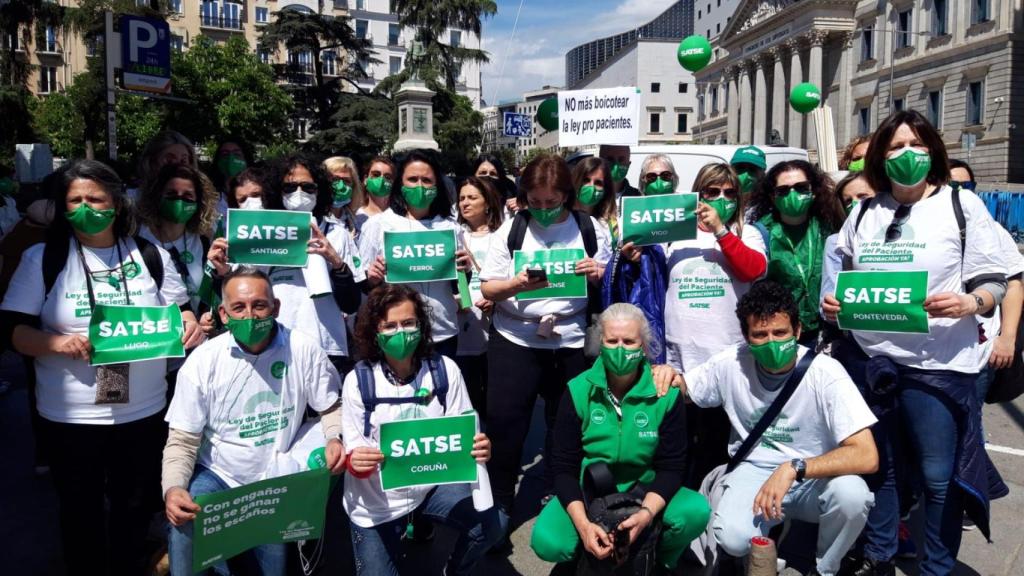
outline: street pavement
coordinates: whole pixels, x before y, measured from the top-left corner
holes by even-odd
[[[7,382],[9,387],[0,393],[0,462],[4,463],[0,477],[0,574],[7,576],[64,574],[57,525],[57,506],[49,476],[35,476],[33,469],[33,441],[29,419],[27,392],[22,383],[20,359],[8,352],[0,360],[0,391]],[[965,532],[955,575],[1004,576],[1024,576],[1024,402],[1023,398],[1011,404],[985,406],[984,420],[989,452],[1010,488],[1010,495],[992,504],[992,542],[988,544],[977,530]],[[526,468],[520,487],[517,516],[513,520],[513,552],[509,556],[488,555],[475,572],[480,576],[547,576],[553,565],[538,560],[529,547],[530,534],[543,490],[541,448],[543,441],[542,411],[537,409],[526,447]],[[406,565],[421,568],[408,573],[422,573],[421,560],[432,561],[444,550],[451,535],[440,529],[432,544],[412,547]],[[900,563],[899,574],[917,575],[914,561]],[[912,529],[922,551],[920,514],[912,520]],[[787,569],[786,576],[800,574],[797,570]],[[683,574],[696,572],[685,568]],[[801,557],[793,559],[801,565]]]

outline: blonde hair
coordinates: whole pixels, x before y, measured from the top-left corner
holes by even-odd
[[[660,344],[655,340],[647,318],[642,310],[633,304],[625,303],[615,303],[604,310],[599,316],[594,326],[593,337],[589,339],[591,350],[587,350],[591,355],[596,356],[600,354],[600,349],[603,344],[604,330],[605,323],[611,321],[636,321],[640,327],[641,346],[648,360],[655,358],[660,352]]]
[[[197,216],[190,219],[186,224],[186,231],[205,236],[212,236],[217,221],[220,216],[218,209],[220,194],[206,175],[199,171],[186,166],[169,165],[163,167],[142,189],[136,208],[141,221],[152,230],[159,225],[160,219],[159,206],[163,196],[163,189],[172,179],[182,179],[190,181],[195,189],[196,198],[199,208]]]
[[[732,222],[723,222],[727,228],[733,222],[737,227],[737,231],[741,233],[743,224],[747,195],[740,193],[740,187],[738,177],[732,165],[728,163],[711,163],[702,167],[696,176],[693,188],[698,194],[708,186],[726,184],[731,185],[738,193],[736,213],[735,211]]]
[[[345,208],[354,216],[357,209],[365,205],[366,196],[358,168],[354,160],[349,157],[339,156],[332,156],[323,161],[323,165],[329,176],[333,175],[335,171],[346,170],[351,174],[353,193],[351,201]]]
[[[662,154],[652,154],[647,156],[641,164],[640,179],[640,188],[642,193],[645,184],[643,180],[651,164],[656,162],[660,162],[666,165],[668,169],[672,174],[673,192],[675,192],[679,185],[679,177],[670,158],[666,155]]]

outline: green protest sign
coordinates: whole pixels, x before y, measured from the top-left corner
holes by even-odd
[[[193,571],[198,572],[259,545],[317,539],[321,536],[326,510],[330,475],[328,469],[322,468],[261,481],[236,488],[197,496],[194,502],[200,507],[193,524]]]
[[[393,283],[430,282],[456,279],[456,244],[455,229],[409,232],[384,232],[384,250],[386,265],[386,282]]]
[[[288,267],[305,267],[307,260],[307,247],[311,234],[310,224],[312,216],[309,212],[300,212],[284,210],[251,210],[229,209],[227,220],[228,261],[232,263]]]
[[[476,415],[470,414],[458,416],[417,419],[383,423],[380,428],[380,446],[386,457],[380,468],[381,488],[385,490],[414,486],[474,482],[477,478],[476,462],[471,453],[476,427]]]
[[[147,307],[97,304],[93,310],[89,327],[89,341],[93,348],[91,362],[92,366],[165,358],[178,358],[186,356],[181,339],[184,333],[180,308],[176,305]]]
[[[697,195],[692,193],[682,193],[640,197],[623,197],[622,202],[622,218],[621,223],[623,243],[633,242],[637,245],[649,245],[674,241],[691,240],[696,238],[696,215]]]
[[[838,274],[836,297],[842,305],[837,318],[840,329],[847,330],[898,333],[929,333],[927,313],[922,306],[927,295],[928,271],[843,271]]]
[[[585,257],[585,251],[581,249],[562,249],[541,250],[532,252],[514,251],[514,269],[517,274],[527,269],[542,269],[546,272],[549,286],[545,288],[520,293],[516,296],[516,300],[521,301],[554,298],[587,298],[586,276],[575,274],[575,264]]]

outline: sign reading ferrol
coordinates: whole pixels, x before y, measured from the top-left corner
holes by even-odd
[[[407,420],[385,423],[380,426],[380,445],[385,457],[380,469],[380,477],[383,491],[413,486],[434,485],[473,482],[477,480],[476,462],[471,453],[476,427],[476,416],[472,414],[456,416]]]
[[[384,250],[386,265],[386,283],[405,283],[455,280],[457,276],[455,252],[457,244],[454,229],[407,232],[384,232]]]
[[[837,318],[840,329],[848,330],[897,333],[929,333],[927,314],[923,307],[927,295],[928,271],[843,271],[838,274],[836,297],[842,305]]]
[[[252,210],[230,209],[227,216],[228,261],[232,263],[289,267],[302,267],[306,265],[308,257],[307,248],[311,234],[310,223],[312,218],[311,213],[283,210]]]
[[[674,241],[691,240],[696,238],[696,215],[697,193],[683,193],[641,197],[624,197],[622,204],[623,216],[621,222],[623,243],[633,242],[637,245],[648,245]]]
[[[161,19],[125,15],[120,17],[120,27],[122,58],[122,84],[125,89],[167,94],[171,93],[171,67],[170,44],[171,37],[168,23]]]
[[[93,309],[89,327],[89,341],[93,348],[91,362],[93,366],[166,358],[178,358],[186,356],[181,339],[184,332],[180,308],[176,305],[147,307],[97,304]]]
[[[259,545],[318,539],[321,535],[326,511],[330,475],[328,469],[322,468],[256,482],[233,489],[196,496],[194,501],[200,508],[193,523],[193,571],[198,572]]]
[[[515,298],[520,301],[554,298],[583,298],[587,297],[586,277],[575,273],[575,264],[585,257],[585,250],[561,248],[560,249],[540,250],[531,252],[515,251],[513,257],[516,274],[528,269],[541,269],[545,271],[549,283],[548,287],[519,293]]]

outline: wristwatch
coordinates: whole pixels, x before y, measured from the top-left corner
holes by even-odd
[[[722,239],[725,236],[729,234],[729,230],[727,227],[723,227],[722,229],[717,232],[714,233],[714,237],[718,240]]]
[[[977,306],[976,313],[980,313],[984,306],[984,302],[983,298],[975,294],[971,294],[975,301]]]
[[[794,459],[790,462],[796,473],[796,482],[801,482],[804,480],[806,472],[806,464],[805,460],[801,459]]]

